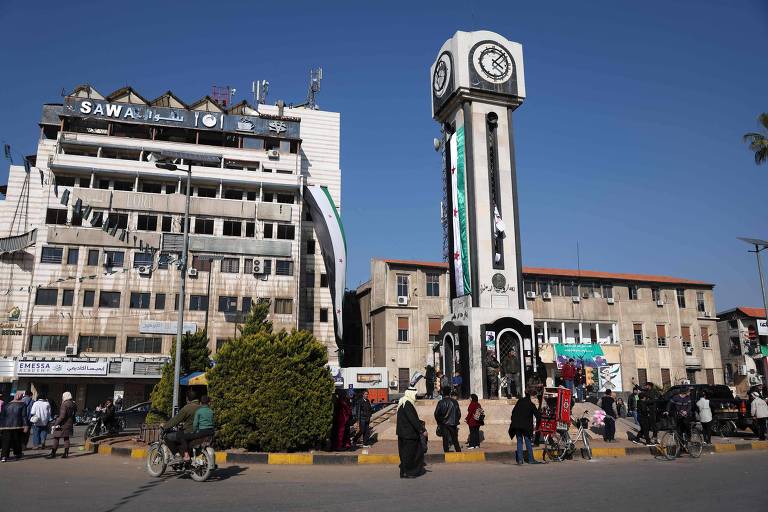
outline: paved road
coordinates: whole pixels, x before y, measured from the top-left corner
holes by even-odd
[[[669,462],[637,457],[580,461],[521,467],[502,463],[434,465],[429,473],[418,480],[400,480],[395,466],[231,466],[220,469],[211,481],[200,484],[186,478],[168,477],[153,479],[146,474],[141,461],[124,458],[84,455],[66,460],[31,459],[0,465],[0,502],[3,510],[35,510],[119,512],[167,510],[204,511],[223,509],[230,511],[321,511],[391,511],[405,508],[441,510],[606,510],[639,511],[694,510],[698,511],[753,510],[764,502],[764,490],[759,484],[768,470],[768,452],[745,452],[704,456],[698,460],[685,459]]]

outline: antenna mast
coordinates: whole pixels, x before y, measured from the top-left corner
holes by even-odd
[[[308,91],[307,101],[303,103],[296,105],[297,108],[304,107],[315,110],[320,109],[316,101],[316,97],[320,90],[321,82],[323,78],[323,72],[322,67],[318,67],[318,68],[310,70],[310,79]]]

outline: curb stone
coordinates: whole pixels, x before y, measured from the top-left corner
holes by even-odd
[[[258,465],[262,464],[277,465],[395,465],[399,464],[398,454],[359,454],[301,453],[258,453],[236,452],[216,452],[216,464],[235,464]],[[492,452],[475,451],[440,453],[426,453],[425,462],[430,464],[459,463],[502,462],[515,460],[516,454],[515,450]],[[143,448],[118,447],[87,441],[84,450],[94,454],[142,459],[146,457],[147,450]],[[605,448],[601,447],[593,448],[593,458],[616,458],[639,455],[654,455],[653,447],[633,446],[629,447]],[[712,454],[754,450],[768,450],[768,441],[753,441],[746,443],[738,443],[716,444],[704,447],[704,453]],[[540,460],[542,455],[542,449],[536,448],[533,455]],[[574,457],[579,457],[577,452]]]

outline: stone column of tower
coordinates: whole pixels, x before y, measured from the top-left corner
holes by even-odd
[[[525,98],[522,46],[490,31],[463,32],[459,31],[442,46],[431,69],[433,117],[443,128],[448,198],[447,212],[450,251],[451,315],[445,319],[441,334],[444,371],[451,375],[459,370],[464,378],[463,395],[473,393],[488,397],[493,385],[487,374],[512,350],[519,369],[516,387],[518,394],[535,370],[536,347],[533,341],[533,313],[526,309],[523,295],[517,187],[513,135],[513,113]]]

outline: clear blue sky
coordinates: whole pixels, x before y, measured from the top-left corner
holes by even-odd
[[[531,2],[246,2],[148,2],[134,0],[127,2],[3,2],[0,6],[0,51],[3,73],[0,82],[0,137],[21,153],[34,153],[41,103],[60,101],[60,91],[88,81],[104,94],[128,83],[148,98],[170,89],[188,101],[208,93],[212,84],[235,86],[238,100],[247,97],[252,79],[271,81],[270,99],[297,102],[305,98],[309,68],[322,64],[325,74],[319,105],[342,113],[342,212],[350,248],[348,286],[353,287],[368,278],[370,257],[440,260],[440,160],[431,143],[439,128],[431,119],[428,69],[442,43],[457,30],[490,29],[524,45],[528,99],[515,115],[524,263],[531,266],[576,267],[576,242],[580,240],[582,268],[618,272],[659,273],[716,282],[717,308],[761,304],[754,258],[736,236],[768,237],[768,166],[756,167],[740,136],[756,128],[756,115],[768,109],[768,5],[765,1]]]

